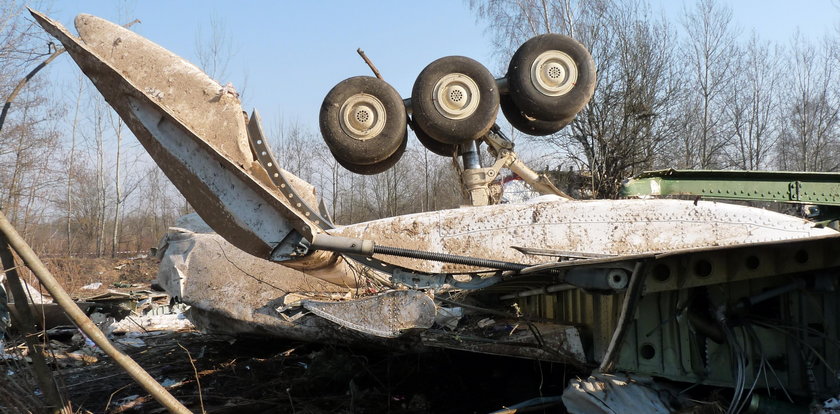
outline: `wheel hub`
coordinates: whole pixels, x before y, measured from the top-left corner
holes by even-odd
[[[477,83],[472,79],[466,75],[458,73],[451,73],[441,78],[436,84],[433,90],[433,101],[438,112],[446,118],[455,120],[467,118],[475,112],[479,104],[480,92]]]
[[[557,50],[551,50],[540,54],[534,61],[531,68],[531,78],[533,86],[544,95],[549,96],[560,96],[566,94],[575,86],[578,76],[577,66],[572,57],[565,53]]]
[[[345,101],[340,110],[340,126],[345,133],[354,138],[363,141],[374,137],[381,133],[385,126],[387,117],[384,106],[379,99],[371,95],[363,93],[359,93],[352,96]]]

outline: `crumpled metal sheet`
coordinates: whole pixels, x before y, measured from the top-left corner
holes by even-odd
[[[307,300],[302,302],[303,307],[317,315],[345,327],[379,337],[392,338],[402,335],[405,331],[413,329],[429,329],[435,321],[436,307],[432,298],[422,292],[410,290],[399,291],[388,291],[377,295],[344,302]]]
[[[229,243],[217,234],[210,232],[206,224],[197,215],[193,214],[179,220],[174,227],[169,229],[162,244],[161,263],[157,277],[158,283],[171,295],[192,306],[208,311],[222,313],[231,318],[257,324],[274,324],[282,320],[274,310],[276,302],[289,292],[306,292],[347,293],[349,289],[309,276],[304,273],[248,254]]]
[[[570,380],[570,384],[565,390],[562,397],[567,411],[573,414],[604,414],[627,413],[667,414],[673,411],[667,401],[663,400],[661,390],[650,378],[637,377],[621,374],[610,375],[609,374],[596,373],[585,379],[578,378]]]
[[[171,228],[160,245],[158,257],[162,260],[156,280],[170,295],[191,306],[186,315],[198,329],[207,332],[231,334],[252,334],[312,342],[324,342],[388,346],[393,349],[416,350],[420,347],[419,340],[408,337],[386,340],[351,331],[328,320],[299,308],[300,312],[290,315],[283,306],[289,296],[338,297],[344,300],[356,298],[357,290],[332,284],[287,267],[248,254],[232,245],[216,234],[196,215],[192,214],[178,220],[175,227]]]

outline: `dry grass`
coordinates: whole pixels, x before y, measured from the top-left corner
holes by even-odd
[[[115,287],[115,283],[124,284],[136,284],[146,289],[156,277],[159,262],[153,258],[128,259],[124,258],[90,258],[68,257],[66,258],[54,258],[42,259],[45,265],[68,293],[75,296],[90,296],[98,292],[100,293]],[[22,266],[18,269],[21,277],[32,285],[38,287],[37,279],[26,267]],[[102,288],[93,291],[80,289],[81,287],[96,282],[102,282]]]

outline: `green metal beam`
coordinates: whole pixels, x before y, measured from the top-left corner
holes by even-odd
[[[840,206],[840,173],[789,172],[783,171],[730,171],[708,170],[679,170],[669,169],[642,173],[626,181],[622,186],[621,193],[623,197],[682,195],[697,196],[708,199],[755,201],[770,201],[800,204],[811,204],[827,206]]]

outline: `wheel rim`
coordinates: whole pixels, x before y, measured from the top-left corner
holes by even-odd
[[[441,115],[449,119],[457,120],[467,118],[475,112],[479,105],[480,93],[477,83],[471,78],[466,75],[458,73],[451,73],[441,78],[436,84],[433,90],[433,99],[435,107]]]
[[[560,96],[570,92],[577,82],[578,74],[577,66],[573,58],[569,55],[561,51],[555,50],[551,50],[540,54],[534,61],[531,68],[531,80],[534,87],[543,94],[549,96]]]
[[[343,131],[351,137],[362,141],[376,137],[384,129],[387,119],[386,111],[382,102],[375,96],[363,93],[359,93],[352,96],[345,101],[340,110],[340,125]]]

